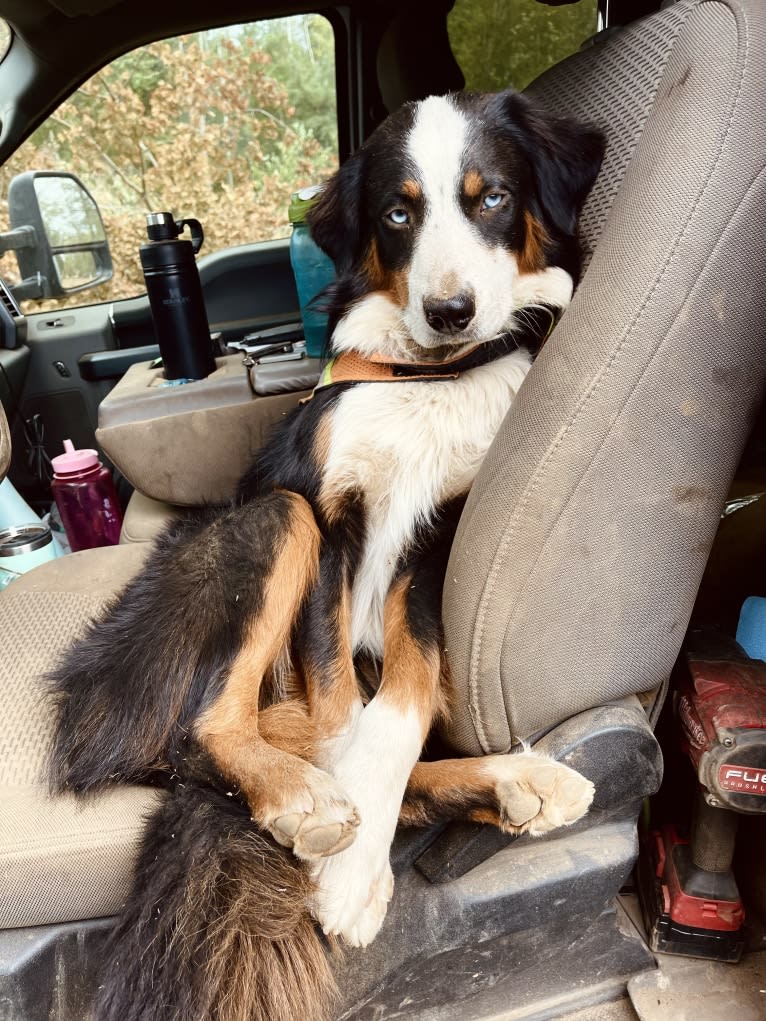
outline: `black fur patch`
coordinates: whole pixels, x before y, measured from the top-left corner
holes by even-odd
[[[445,575],[452,544],[465,501],[465,496],[451,501],[437,511],[432,522],[419,528],[411,548],[401,560],[397,570],[397,577],[407,573],[412,573],[412,580],[407,593],[406,611],[408,628],[416,641],[423,646],[442,646],[441,601]]]
[[[315,440],[322,419],[332,411],[346,389],[353,384],[340,384],[335,387],[318,390],[310,401],[295,408],[271,435],[270,439],[238,483],[236,502],[243,503],[270,492],[276,487],[300,494],[311,504],[316,515],[322,468],[316,461]]]
[[[273,563],[273,552],[289,515],[290,499],[285,493],[273,492],[228,510],[203,510],[173,524],[157,542],[144,570],[90,627],[83,638],[67,652],[48,680],[58,714],[50,772],[51,787],[86,792],[112,782],[138,782],[157,772],[169,772],[169,751],[203,708],[214,699],[241,644],[244,629],[262,605],[263,583]]]
[[[310,664],[321,681],[328,683],[332,677],[340,640],[336,613],[344,586],[350,590],[362,554],[365,534],[365,513],[363,496],[351,492],[343,502],[331,524],[323,523],[318,580],[304,606],[295,631],[294,652],[297,661],[305,667]]]

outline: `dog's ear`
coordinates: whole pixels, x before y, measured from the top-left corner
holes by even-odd
[[[319,246],[334,262],[339,275],[350,270],[358,258],[362,246],[361,227],[362,218],[361,213],[363,170],[363,153],[357,152],[349,158],[328,182],[308,215],[307,220],[312,237]]]
[[[524,152],[534,171],[536,191],[544,220],[566,235],[574,235],[580,209],[598,174],[605,150],[604,135],[595,126],[552,115],[521,94],[508,91],[496,96],[504,126]]]

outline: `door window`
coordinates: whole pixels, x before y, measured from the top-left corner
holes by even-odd
[[[122,56],[91,78],[54,113],[0,170],[0,193],[5,200],[11,178],[26,170],[72,171],[83,181],[101,210],[115,270],[111,281],[85,292],[58,299],[24,301],[26,312],[134,296],[145,291],[138,255],[139,246],[146,241],[145,213],[168,210],[178,217],[196,217],[206,229],[202,255],[232,246],[288,235],[287,207],[292,192],[325,178],[337,165],[337,123],[333,33],[329,21],[318,15],[299,16],[217,29],[156,42]],[[0,275],[11,283],[20,281],[15,254],[7,253],[0,261]],[[0,209],[0,231],[9,229],[7,209]]]
[[[522,90],[541,73],[577,50],[597,29],[597,0],[582,0],[578,3],[561,6],[548,6],[535,0],[457,0],[448,18],[448,28],[451,48],[464,74],[467,88],[482,91],[499,91],[509,87]]]

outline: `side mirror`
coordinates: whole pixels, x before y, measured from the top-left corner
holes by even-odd
[[[70,172],[30,171],[13,177],[9,185],[8,198],[9,214],[12,230],[0,238],[1,250],[11,248],[16,251],[22,282],[11,288],[18,299],[58,297],[80,291],[108,281],[113,276],[113,267],[102,219],[96,202],[80,180]]]

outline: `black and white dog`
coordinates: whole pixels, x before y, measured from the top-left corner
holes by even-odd
[[[317,390],[279,429],[241,483],[231,508],[201,512],[163,534],[149,565],[67,655],[52,680],[59,718],[52,770],[54,788],[87,792],[109,783],[157,780],[172,790],[150,825],[133,893],[118,929],[100,1016],[123,1020],[321,1017],[327,1008],[331,977],[312,919],[352,945],[367,945],[378,933],[394,888],[388,853],[398,820],[412,826],[450,817],[490,821],[510,832],[542,833],[580,818],[591,802],[593,785],[570,769],[530,753],[433,762],[417,761],[432,723],[449,712],[449,672],[441,640],[440,597],[446,558],[462,502],[555,314],[567,306],[579,271],[576,217],[601,163],[603,139],[593,128],[546,115],[521,95],[465,93],[408,104],[387,120],[329,182],[311,216],[311,232],[339,268],[330,295],[333,357]],[[373,697],[359,678],[373,679]]]

